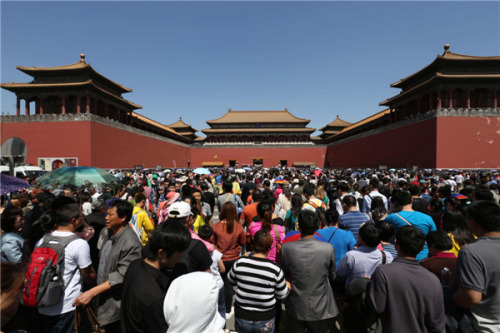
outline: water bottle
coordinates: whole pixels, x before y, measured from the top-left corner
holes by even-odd
[[[449,287],[451,288],[452,273],[450,269],[448,267],[444,267],[441,272],[441,282],[443,287]]]

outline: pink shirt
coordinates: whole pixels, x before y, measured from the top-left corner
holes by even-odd
[[[273,224],[271,224],[271,228],[270,233],[273,240],[273,242],[270,250],[266,258],[276,263],[276,243],[277,245],[275,234],[276,234],[275,229],[278,229],[279,241],[282,245],[283,244],[283,240],[285,237],[285,227],[279,225]],[[252,237],[254,236],[256,232],[262,229],[262,222],[252,222],[248,228]]]

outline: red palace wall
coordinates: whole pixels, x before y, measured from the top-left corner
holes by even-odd
[[[346,142],[338,144],[332,144],[327,147],[325,166],[329,167],[350,168],[376,168],[384,164],[390,168],[408,168],[416,165],[423,168],[434,168],[436,164],[436,129],[437,123],[436,118],[432,118],[413,124]]]
[[[19,137],[26,143],[28,150],[28,154],[25,163],[38,165],[38,157],[78,157],[78,164],[81,165],[91,166],[91,152],[90,148],[91,136],[91,122],[28,122],[20,123],[1,123],[1,143],[3,144],[8,138],[15,137]]]
[[[284,147],[254,148],[250,147],[240,148],[233,147],[221,148],[191,148],[191,167],[201,167],[203,162],[223,162],[225,167],[229,165],[229,160],[237,160],[239,166],[246,165],[253,165],[253,158],[263,158],[263,167],[270,167],[277,166],[280,160],[286,160],[289,167],[295,162],[313,162],[318,166],[322,168],[325,158],[326,147]]]
[[[437,120],[437,168],[485,168],[500,169],[500,117],[439,117]]]
[[[165,168],[168,167],[184,168],[188,166],[188,161],[190,157],[190,148],[185,146],[163,141],[139,134],[126,131],[109,126],[93,122],[91,126],[92,135],[91,139],[92,165],[104,168],[132,168],[137,164],[142,164],[146,168],[155,168],[158,164]]]
[[[1,144],[11,137],[18,137],[24,140],[28,148],[26,163],[38,165],[38,157],[77,157],[79,166],[94,166],[104,168],[132,168],[137,164],[142,164],[147,168],[153,168],[160,164],[164,167],[186,167],[190,154],[190,148],[185,146],[163,141],[102,124],[88,121],[49,122],[1,123]]]

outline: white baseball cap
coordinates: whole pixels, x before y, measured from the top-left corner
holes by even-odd
[[[181,218],[193,215],[191,211],[191,206],[187,203],[183,201],[179,201],[181,202],[176,202],[171,205],[168,212],[168,217],[171,218]]]

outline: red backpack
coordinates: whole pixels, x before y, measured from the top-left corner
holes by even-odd
[[[31,306],[42,307],[54,305],[60,302],[66,288],[70,283],[78,267],[73,272],[67,285],[65,287],[61,272],[61,268],[64,263],[65,253],[65,247],[71,242],[80,238],[76,235],[72,235],[67,237],[56,237],[51,234],[47,234],[43,237],[41,245],[34,250],[30,257],[26,273],[26,286],[23,292],[23,298],[25,306]]]

